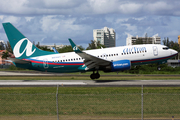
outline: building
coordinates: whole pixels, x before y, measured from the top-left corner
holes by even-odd
[[[107,46],[105,47],[115,47],[116,45],[116,34],[114,29],[110,28],[110,29],[106,27],[102,28],[104,29],[94,29],[93,32],[93,37],[95,42],[97,43],[99,40],[100,44]]]
[[[178,42],[180,48],[180,34],[178,37]]]
[[[180,60],[168,60],[167,62],[168,66],[170,66],[174,68],[176,67],[180,67]]]
[[[0,49],[5,49],[5,42],[2,40],[0,40]]]
[[[11,65],[13,63],[11,62],[6,61],[7,59],[2,58],[4,52],[6,52],[6,50],[0,50],[0,65]],[[15,58],[15,57],[12,53],[8,52],[10,56],[10,57]]]
[[[130,45],[141,44],[161,44],[161,39],[158,35],[158,34],[155,35],[151,37],[139,37],[137,36],[135,37],[129,34],[128,33],[128,37],[126,39],[126,45]]]
[[[56,47],[56,49],[60,49],[64,47],[66,47],[66,45],[39,45],[42,47],[46,47],[51,50],[53,50],[52,47]]]

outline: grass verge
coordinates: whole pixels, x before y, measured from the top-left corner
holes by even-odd
[[[59,87],[58,93],[59,114],[60,118],[65,119],[65,118],[74,119],[80,118],[84,119],[93,118],[97,118],[101,119],[107,116],[109,119],[112,118],[141,118],[141,87]],[[15,115],[20,117],[25,116],[41,116],[54,117],[56,114],[56,87],[5,87],[0,87],[0,118],[8,116],[13,116]],[[144,87],[144,118],[171,118],[171,116],[175,116],[175,118],[180,118],[179,111],[180,113],[180,106],[179,102],[180,98],[180,87]]]

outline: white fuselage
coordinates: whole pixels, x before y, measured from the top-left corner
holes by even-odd
[[[88,50],[82,51],[84,52],[99,58],[108,60],[109,61],[115,61],[122,60],[127,59],[125,60],[130,60],[132,64],[142,64],[140,63],[144,64],[145,63],[141,61],[145,61],[147,63],[156,62],[160,62],[165,61],[173,56],[174,56],[178,53],[175,50],[169,49],[165,46],[164,45],[150,44],[144,44],[146,45],[141,45],[125,46],[109,48],[100,49]],[[83,61],[84,59],[74,52],[70,52],[66,53],[62,53],[50,55],[48,55],[36,57],[31,58],[31,59],[36,60],[55,63],[81,63],[83,64]],[[60,65],[62,64],[58,64]]]

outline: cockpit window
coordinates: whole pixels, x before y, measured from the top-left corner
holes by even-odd
[[[163,47],[163,50],[168,50],[170,48],[166,47]]]

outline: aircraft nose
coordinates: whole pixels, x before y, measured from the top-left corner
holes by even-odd
[[[174,55],[178,53],[176,50],[171,49],[171,54]]]

